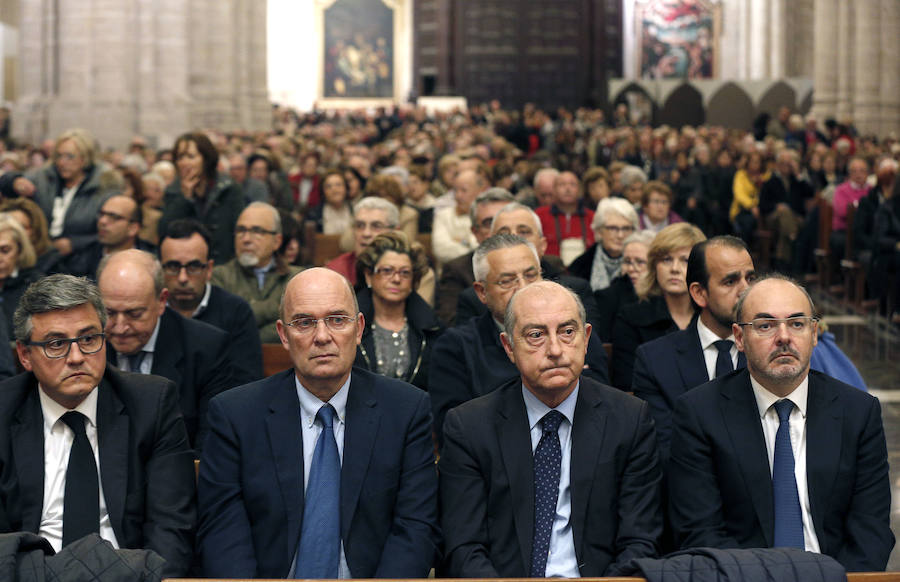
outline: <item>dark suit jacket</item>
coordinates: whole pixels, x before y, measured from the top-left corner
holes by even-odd
[[[236,386],[255,381],[263,378],[262,351],[258,329],[252,310],[246,300],[212,284],[210,298],[206,309],[194,318],[225,331],[228,335],[229,360],[233,371],[232,385]]]
[[[445,414],[452,408],[467,401],[489,393],[510,380],[520,377],[518,369],[509,359],[500,341],[498,328],[491,314],[487,312],[463,325],[447,329],[435,344],[431,359],[428,388],[432,401],[435,421],[434,430],[440,444],[442,440],[442,430]],[[598,338],[592,334],[589,340],[585,362],[588,368],[584,370],[584,375],[604,384],[609,382],[606,352]]]
[[[772,547],[774,532],[774,513],[771,475],[763,433],[748,371],[743,369],[708,383],[680,397],[675,408],[669,481],[671,496],[671,519],[682,548],[703,546],[726,548]],[[808,492],[812,519],[822,553],[837,559],[849,571],[883,571],[895,541],[890,529],[891,489],[880,405],[878,400],[859,390],[811,370],[806,424]]]
[[[304,506],[303,458],[299,406],[293,369],[258,382],[225,392],[212,400],[209,409],[211,431],[205,447],[199,477],[200,530],[198,543],[206,577],[239,577],[283,578],[288,574],[301,532]],[[353,368],[346,413],[340,492],[341,508],[341,535],[347,562],[353,577],[421,578],[427,576],[437,553],[439,538],[437,519],[437,477],[435,471],[428,394],[403,383]]]
[[[151,374],[167,378],[176,384],[180,408],[192,446],[197,452],[201,449],[208,428],[206,411],[209,400],[217,394],[234,386],[232,367],[228,359],[228,337],[226,333],[205,323],[187,319],[168,307],[162,315],[151,368]],[[113,349],[107,351],[111,365],[116,366],[116,355]]]
[[[650,412],[655,422],[661,460],[667,461],[669,456],[673,407],[678,397],[693,388],[706,383],[709,379],[697,329],[697,317],[695,317],[687,328],[664,336],[643,344],[636,351],[632,389],[634,395],[646,401],[650,406]],[[746,358],[743,352],[738,352],[738,369],[746,367]]]
[[[487,578],[529,576],[534,524],[534,468],[527,414],[521,391],[521,379],[516,379],[491,393],[448,412],[444,429],[445,443],[440,464],[442,523],[445,535],[447,576]],[[614,576],[632,558],[655,557],[657,539],[661,532],[660,475],[653,426],[646,403],[582,376],[573,421],[571,464],[571,519],[576,557],[582,577]]]
[[[440,278],[437,285],[436,294],[436,305],[435,310],[440,321],[446,326],[453,326],[456,322],[458,301],[462,292],[471,287],[474,282],[474,274],[472,264],[474,250],[459,257],[454,258],[443,265]]]
[[[608,287],[594,292],[594,297],[598,310],[598,317],[594,325],[594,333],[597,333],[602,341],[611,342],[614,321],[619,311],[623,306],[636,303],[638,299],[630,279],[626,274],[613,279]]]
[[[108,366],[98,389],[97,420],[101,481],[112,527],[121,548],[152,549],[169,561],[163,576],[185,576],[193,556],[193,536],[196,523],[195,480],[192,457],[172,382],[159,378],[122,372]],[[39,532],[43,501],[44,460],[42,412],[34,374],[24,373],[0,383],[0,504],[8,518],[9,531]]]

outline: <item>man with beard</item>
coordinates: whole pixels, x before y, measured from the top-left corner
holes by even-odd
[[[247,206],[239,216],[234,230],[236,258],[213,268],[211,283],[245,299],[252,309],[262,343],[279,343],[275,323],[279,317],[279,302],[288,281],[301,268],[288,265],[275,253],[282,243],[281,221],[276,208],[264,202],[253,202]]]
[[[809,368],[810,355],[817,341],[817,320],[812,299],[799,284],[778,274],[756,281],[739,299],[732,328],[738,349],[746,355],[747,369],[722,376],[680,397],[675,406],[669,474],[670,517],[679,547],[748,548],[792,547],[833,557],[849,571],[883,571],[895,542],[890,528],[891,488],[881,410],[877,398]]]
[[[696,314],[687,328],[641,345],[636,351],[633,383],[632,387],[634,394],[648,402],[655,422],[661,460],[668,460],[673,408],[677,398],[689,390],[728,372],[745,367],[745,359],[735,346],[732,330],[733,317],[732,313],[740,295],[749,285],[755,274],[753,262],[745,244],[741,239],[731,236],[719,236],[697,244],[693,247],[688,260],[686,280]]]

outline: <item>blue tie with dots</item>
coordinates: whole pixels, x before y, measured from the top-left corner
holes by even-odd
[[[564,417],[559,411],[551,410],[540,421],[543,433],[534,453],[534,468],[535,506],[533,542],[530,577],[544,578],[549,551],[552,527],[556,512],[561,471],[561,450],[558,429]]]
[[[790,436],[790,414],[794,407],[793,402],[787,399],[775,402],[774,406],[780,422],[776,435],[773,462],[773,478],[772,476],[775,516],[774,547],[792,547],[804,549],[804,539],[802,517],[795,474],[795,465]]]
[[[317,413],[316,417],[323,427],[316,444],[305,495],[303,520],[294,577],[304,579],[337,579],[340,557],[340,515],[339,498],[341,465],[333,429],[335,411],[330,404],[324,404]]]

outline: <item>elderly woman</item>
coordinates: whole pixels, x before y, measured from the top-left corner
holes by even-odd
[[[648,180],[646,173],[640,167],[628,165],[624,167],[621,172],[619,179],[622,187],[622,195],[638,210],[640,206],[641,199],[643,195],[643,188]]]
[[[210,259],[222,265],[234,256],[234,227],[244,206],[242,191],[227,174],[220,174],[217,170],[219,154],[207,136],[201,132],[182,134],[176,141],[173,150],[177,172],[177,177],[165,192],[163,214],[159,221],[158,231],[161,239],[165,236],[167,226],[171,221],[181,218],[190,218],[200,221],[211,231]]]
[[[665,227],[655,237],[648,251],[647,272],[639,279],[636,289],[638,302],[623,306],[615,320],[612,333],[613,353],[612,381],[614,386],[627,390],[631,390],[634,354],[639,345],[680,329],[686,328],[694,314],[686,283],[686,271],[689,254],[693,245],[706,239],[705,235],[694,225],[682,222]]]
[[[3,201],[0,205],[0,213],[7,214],[13,218],[22,226],[32,245],[36,256],[35,269],[43,274],[54,274],[62,271],[62,256],[53,246],[49,238],[46,218],[38,205],[33,201],[26,198],[14,198]]]
[[[52,156],[52,164],[42,167],[29,177],[35,186],[34,200],[41,208],[49,225],[49,235],[55,248],[64,256],[83,249],[96,240],[97,233],[96,220],[100,207],[113,192],[102,189],[100,177],[109,168],[97,158],[96,145],[92,135],[82,129],[70,129],[57,138]]]
[[[0,302],[8,331],[12,329],[12,317],[20,298],[30,284],[43,277],[43,273],[35,269],[36,257],[34,249],[24,229],[17,220],[8,214],[4,213],[0,215]]]
[[[683,222],[682,218],[672,210],[673,200],[673,194],[671,188],[663,182],[655,180],[647,183],[644,187],[641,202],[641,209],[638,214],[640,230],[650,230],[656,233],[671,224]]]
[[[588,280],[594,292],[607,288],[613,279],[619,276],[622,262],[623,241],[638,228],[638,217],[632,205],[626,200],[619,198],[608,198],[601,201],[592,221],[592,226],[597,242],[569,265],[569,274]]]
[[[649,247],[657,233],[650,231],[637,231],[626,237],[623,243],[621,274],[612,280],[609,286],[593,293],[598,309],[599,315],[595,320],[594,330],[604,342],[611,341],[612,330],[616,315],[623,306],[637,302],[638,298],[635,290],[640,279],[647,271]]]
[[[404,232],[392,231],[377,235],[357,258],[368,286],[357,293],[359,308],[366,321],[355,364],[388,377],[400,379],[426,390],[430,354],[434,343],[442,329],[434,311],[414,290],[428,269],[425,251],[418,242],[410,243]]]

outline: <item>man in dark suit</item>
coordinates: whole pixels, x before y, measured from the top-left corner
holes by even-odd
[[[161,265],[153,256],[139,250],[126,250],[103,259],[98,270],[98,283],[108,315],[105,331],[112,349],[107,351],[110,364],[120,369],[137,373],[158,375],[172,380],[176,384],[180,407],[192,445],[199,453],[207,431],[206,410],[209,400],[217,394],[234,386],[226,333],[207,324],[184,318],[165,306],[168,294],[164,285]]]
[[[734,308],[740,295],[755,277],[754,265],[744,242],[734,236],[719,236],[697,244],[692,248],[688,261],[686,280],[693,305],[697,314],[686,329],[669,334],[638,346],[635,358],[633,389],[634,395],[648,402],[655,424],[661,458],[664,463],[668,459],[672,420],[671,416],[675,401],[680,395],[725,373],[745,367],[745,357],[736,347],[732,330]]]
[[[200,529],[198,542],[205,576],[236,578],[262,577],[331,578],[423,578],[427,575],[437,554],[439,535],[437,520],[437,479],[434,462],[428,394],[409,385],[352,367],[365,323],[348,280],[332,270],[317,268],[300,272],[287,285],[277,330],[295,368],[222,394],[209,403],[210,431],[199,470]]]
[[[475,287],[480,299],[487,307],[487,311],[463,325],[448,329],[435,343],[432,355],[428,386],[434,411],[436,436],[441,443],[444,416],[450,409],[462,403],[490,392],[509,381],[519,376],[519,372],[506,355],[500,340],[500,329],[509,299],[517,289],[542,279],[537,251],[531,243],[513,234],[499,234],[489,238],[476,249],[474,263],[477,281]],[[608,368],[606,354],[601,342],[589,335],[585,374],[600,382],[608,382]]]
[[[170,224],[160,246],[160,255],[168,296],[168,305],[185,318],[199,320],[225,331],[228,335],[229,360],[234,371],[233,384],[240,385],[261,379],[263,375],[262,349],[255,319],[249,304],[242,298],[210,283],[214,261],[209,258],[210,235],[205,226],[198,221],[190,219],[179,219]]]
[[[885,440],[879,403],[870,395],[808,368],[810,356],[818,337],[814,305],[803,288],[787,278],[774,275],[756,282],[742,295],[736,307],[735,342],[747,358],[747,368],[719,378],[685,394],[676,402],[669,473],[671,521],[682,548],[699,546],[721,548],[794,547],[830,555],[850,571],[884,570],[895,540],[890,528],[891,493]]]
[[[590,328],[577,295],[555,282],[538,282],[515,293],[506,312],[502,341],[506,353],[521,375],[494,392],[461,405],[447,414],[444,430],[445,442],[440,462],[441,500],[448,577],[593,577],[618,575],[625,563],[634,558],[654,557],[662,522],[659,487],[661,478],[652,420],[645,402],[582,376]]]
[[[174,385],[165,379],[127,374],[106,366],[106,348],[103,332],[106,316],[99,292],[92,283],[67,275],[52,275],[33,284],[22,297],[14,318],[18,355],[26,372],[0,383],[0,504],[8,519],[4,531],[32,531],[47,539],[56,551],[89,533],[97,533],[118,548],[153,549],[168,561],[164,576],[186,576],[192,557],[192,544],[196,518],[193,463],[185,428],[179,412]]]

